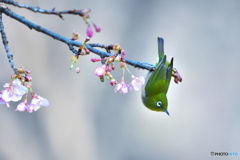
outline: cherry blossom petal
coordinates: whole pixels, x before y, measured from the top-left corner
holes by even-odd
[[[6,88],[2,93],[2,97],[5,101],[9,102],[10,101],[15,101],[15,102],[20,100],[25,93],[29,91],[28,90],[27,87],[26,87],[22,85],[20,80],[19,79],[15,79],[11,84],[7,83],[3,86]]]
[[[124,83],[126,82],[123,81],[122,82],[117,84],[114,89],[115,92],[118,92],[126,94],[128,91],[128,85]]]
[[[16,107],[15,111],[19,111],[22,112],[27,110],[28,112],[29,108],[29,104],[26,102],[20,102],[22,103],[18,104],[17,109]]]
[[[33,99],[32,100],[30,105],[29,106],[29,110],[30,112],[35,111],[36,111],[42,107],[43,106],[48,106],[49,105],[49,101],[46,99],[38,95],[34,95]]]
[[[144,77],[140,76],[136,77],[133,77],[133,80],[131,81],[129,89],[132,90],[133,89],[137,91],[140,90],[143,85],[144,85],[145,81]]]

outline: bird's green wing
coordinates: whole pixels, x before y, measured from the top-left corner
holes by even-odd
[[[172,77],[173,63],[173,59],[172,57],[170,64],[166,64],[167,68],[166,77],[168,82],[170,83],[171,77]]]
[[[158,65],[154,71],[150,73],[149,78],[146,83],[145,89],[146,91],[150,91],[152,92],[147,92],[148,94],[148,96],[153,95],[155,95],[161,92],[166,92],[168,87],[169,82],[168,81],[168,69],[166,65],[165,66],[166,60],[166,56],[164,56],[164,57],[160,63]]]
[[[150,92],[146,92],[149,94],[145,96],[155,95],[158,94],[162,92],[167,93],[169,85],[171,80],[173,65],[173,59],[172,57],[170,64],[167,60],[166,62],[166,55],[164,55],[164,42],[162,38],[158,38],[158,51],[159,59],[157,65],[156,63],[156,68],[153,72],[149,72],[146,78],[147,80],[145,88],[145,91],[152,91]]]

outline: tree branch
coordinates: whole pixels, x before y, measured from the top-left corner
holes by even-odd
[[[77,42],[68,38],[62,36],[38,25],[13,12],[5,6],[1,5],[0,8],[0,14],[3,13],[8,16],[22,23],[30,28],[47,35],[51,37],[68,45],[70,50],[75,54],[79,54],[76,49],[75,50],[73,46],[79,47],[83,45],[83,43]],[[9,0],[0,0],[0,2],[1,2],[14,5],[20,7],[26,8],[31,10],[35,12],[39,12],[49,14],[55,14],[60,16],[61,18],[61,14],[76,14],[81,16],[80,14],[82,10],[75,10],[72,12],[73,10],[56,12],[53,10],[51,11],[47,10],[43,10],[36,7],[32,7],[28,5],[19,4],[19,3]],[[105,48],[107,47],[105,45],[93,43],[94,44],[88,43],[85,47],[92,52],[100,56],[101,57],[108,57],[112,55],[112,54],[97,49],[94,47]],[[126,63],[137,68],[146,69],[152,71],[155,69],[154,65],[146,63],[147,62],[141,62],[125,59]],[[1,32],[3,37],[4,30],[2,24]],[[12,61],[11,65],[14,70],[16,69],[13,62]],[[4,41],[4,45],[7,44]],[[5,48],[9,48],[6,45]],[[7,51],[8,55],[10,52],[8,53]]]

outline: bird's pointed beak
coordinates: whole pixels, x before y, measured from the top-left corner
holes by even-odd
[[[163,111],[169,115],[170,115],[167,109],[163,109]]]

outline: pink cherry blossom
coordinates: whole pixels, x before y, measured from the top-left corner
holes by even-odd
[[[36,111],[43,106],[48,106],[49,104],[48,100],[40,96],[35,94],[30,104],[26,102],[28,101],[26,99],[18,105],[15,111],[19,111],[21,112],[26,111],[30,113],[33,113],[31,112]]]
[[[4,99],[4,101],[9,102],[9,101],[13,101],[15,102],[20,100],[24,94],[28,92],[28,88],[22,85],[20,80],[19,79],[15,79],[12,83],[7,83],[3,86],[6,88],[2,93],[2,99]]]
[[[16,109],[15,110],[15,111],[19,111],[22,112],[27,111],[31,113],[30,108],[29,110],[30,104],[26,102],[28,101],[26,100],[25,100],[19,104],[18,105]]]
[[[134,89],[135,90],[137,91],[140,90],[143,85],[144,85],[145,81],[144,77],[140,76],[136,77],[132,76],[132,80],[129,86],[129,89],[130,91]]]
[[[95,71],[95,75],[99,77],[103,77],[105,75],[106,71],[106,65],[102,65],[104,66],[98,67]]]
[[[35,94],[33,98],[29,107],[29,111],[31,114],[32,111],[36,111],[43,106],[48,106],[49,105],[49,101],[46,99],[40,96]]]
[[[128,91],[128,86],[122,79],[121,83],[119,83],[115,86],[114,91],[117,92],[124,93],[125,95]]]

